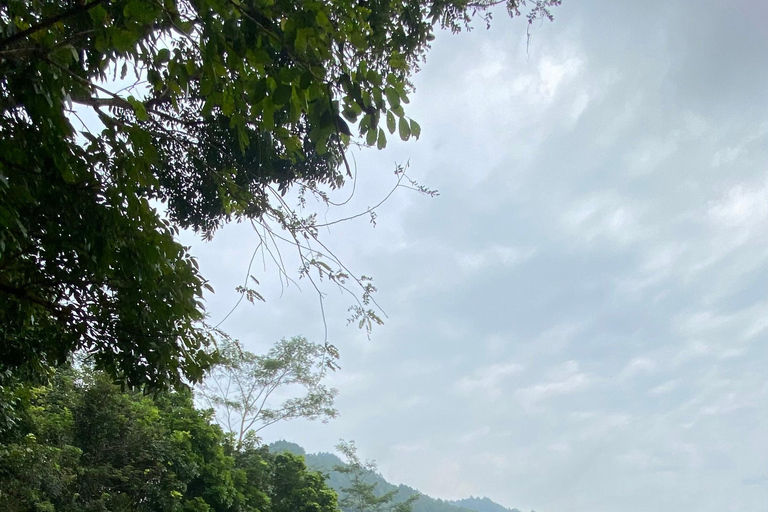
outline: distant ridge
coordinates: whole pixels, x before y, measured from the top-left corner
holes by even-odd
[[[486,497],[476,497],[470,496],[470,498],[459,500],[449,501],[448,503],[478,512],[521,512],[517,509],[508,509]]]
[[[471,497],[466,499],[454,501],[446,501],[428,496],[406,485],[395,485],[388,482],[379,474],[371,472],[369,482],[377,484],[377,490],[383,494],[395,489],[399,490],[394,501],[402,501],[415,494],[421,495],[414,504],[413,512],[521,512],[517,509],[508,509],[486,497],[481,498]],[[307,466],[328,475],[328,485],[341,494],[342,488],[348,485],[346,477],[333,470],[334,466],[344,465],[343,461],[335,454],[322,452],[308,455],[302,446],[288,441],[282,440],[269,444],[269,450],[275,453],[286,451],[298,455],[304,456]]]

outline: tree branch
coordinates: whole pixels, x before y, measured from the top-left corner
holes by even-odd
[[[72,101],[79,104],[89,106],[96,108],[107,107],[114,107],[126,109],[133,111],[133,107],[128,101],[123,99],[118,96],[114,96],[109,98],[104,98],[85,96],[78,96],[72,96]]]
[[[0,41],[0,48],[6,47],[37,32],[57,23],[66,18],[79,14],[84,13],[97,6],[103,3],[106,0],[95,0],[91,2],[83,4],[63,12],[57,15],[47,19],[22,31],[12,35]]]

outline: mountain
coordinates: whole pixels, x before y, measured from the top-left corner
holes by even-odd
[[[508,509],[494,502],[488,498],[479,498],[471,497],[463,500],[453,501],[447,501],[431,497],[420,493],[415,489],[405,485],[395,485],[388,482],[379,474],[371,472],[369,478],[369,483],[376,483],[378,491],[382,494],[396,489],[398,492],[394,501],[400,502],[415,494],[420,496],[414,503],[413,512],[521,512],[516,509]],[[344,465],[343,461],[334,454],[321,452],[321,453],[308,454],[300,445],[283,440],[275,442],[269,445],[270,451],[275,453],[286,451],[298,455],[304,456],[307,466],[327,475],[327,481],[329,486],[340,493],[342,488],[348,486],[349,482],[346,476],[334,470],[336,466]]]
[[[448,502],[453,505],[466,508],[478,512],[521,512],[517,509],[508,509],[486,497],[481,498],[472,496],[469,498],[458,500]]]

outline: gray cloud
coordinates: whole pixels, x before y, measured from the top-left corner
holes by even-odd
[[[424,127],[419,143],[391,143],[387,150],[356,152],[360,192],[348,211],[372,205],[391,181],[394,163],[410,160],[412,175],[442,193],[436,200],[398,193],[382,210],[375,230],[364,220],[333,228],[328,239],[354,270],[375,275],[389,320],[370,340],[345,324],[347,299],[331,294],[326,302],[330,339],[342,349],[342,369],[332,380],[339,389],[341,418],[327,425],[295,422],[266,434],[294,439],[312,450],[329,450],[340,437],[355,438],[364,456],[377,459],[385,476],[446,499],[485,494],[508,506],[547,512],[768,510],[768,486],[764,485],[768,447],[768,293],[768,64],[768,13],[764,2],[659,2],[568,2],[557,10],[557,21],[535,29],[528,53],[524,25],[496,16],[492,30],[439,36],[417,82],[411,113]],[[280,337],[300,333],[316,339],[324,336],[316,296],[292,285],[280,299],[280,285],[264,274],[265,305],[238,309],[224,325],[256,350]],[[194,243],[203,269],[219,292],[208,300],[212,317],[221,319],[236,299],[229,290],[241,282],[256,239],[245,226],[232,226],[211,244]]]

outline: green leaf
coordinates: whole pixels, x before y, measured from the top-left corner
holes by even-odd
[[[328,150],[327,144],[329,139],[327,135],[322,135],[315,144],[315,149],[320,156],[325,155]]]
[[[389,103],[391,107],[396,107],[400,105],[400,97],[396,89],[393,87],[388,86],[385,90],[385,94]]]
[[[315,20],[318,25],[319,26],[328,31],[332,31],[333,27],[327,15],[322,11],[318,11],[315,17]]]
[[[412,135],[418,140],[420,136],[421,132],[421,128],[420,126],[415,120],[411,119],[410,122],[410,130]]]
[[[222,105],[221,103],[222,112],[225,116],[229,116],[233,113],[235,100],[231,93],[226,88],[222,92]]]
[[[258,48],[249,53],[252,64],[258,66],[263,66],[271,64],[272,60],[270,56],[267,51],[262,48]]]
[[[296,31],[296,37],[294,43],[295,48],[300,52],[305,52],[308,44],[307,39],[307,34],[312,32],[307,29],[301,28]]]
[[[364,34],[360,31],[355,31],[351,34],[350,39],[353,45],[359,50],[363,50],[367,49],[368,44],[367,39]]]
[[[356,111],[352,108],[351,107],[347,107],[342,111],[342,115],[350,122],[353,123],[357,121],[358,115]]]
[[[120,29],[115,29],[110,31],[112,44],[117,52],[128,52],[134,49],[139,36],[132,31]]]
[[[337,116],[336,119],[336,126],[338,133],[346,135],[351,135],[351,132],[348,125],[347,124],[341,117]]]
[[[65,167],[61,173],[62,177],[66,183],[71,184],[75,184],[76,180],[74,173],[71,167],[67,166],[68,167]]]
[[[384,130],[380,128],[378,132],[377,143],[377,148],[380,150],[385,148],[387,144],[386,136]]]
[[[280,83],[275,91],[272,96],[274,104],[279,106],[287,104],[290,100],[293,91],[291,86],[286,84]]]
[[[170,60],[170,50],[166,48],[161,48],[158,52],[154,60],[155,65],[167,62]]]
[[[400,137],[403,141],[407,141],[410,137],[411,133],[411,129],[408,122],[405,118],[399,118],[399,133]]]
[[[392,68],[400,70],[406,70],[408,67],[405,55],[398,52],[393,52],[389,59],[389,64]]]
[[[134,113],[139,121],[148,121],[149,117],[144,103],[136,99],[132,96],[127,97],[127,102],[132,106]]]
[[[366,143],[371,146],[376,142],[377,136],[377,130],[374,128],[372,128],[367,132]]]
[[[396,122],[394,114],[390,111],[388,111],[387,114],[387,127],[389,131],[391,134],[395,132],[396,128]]]

